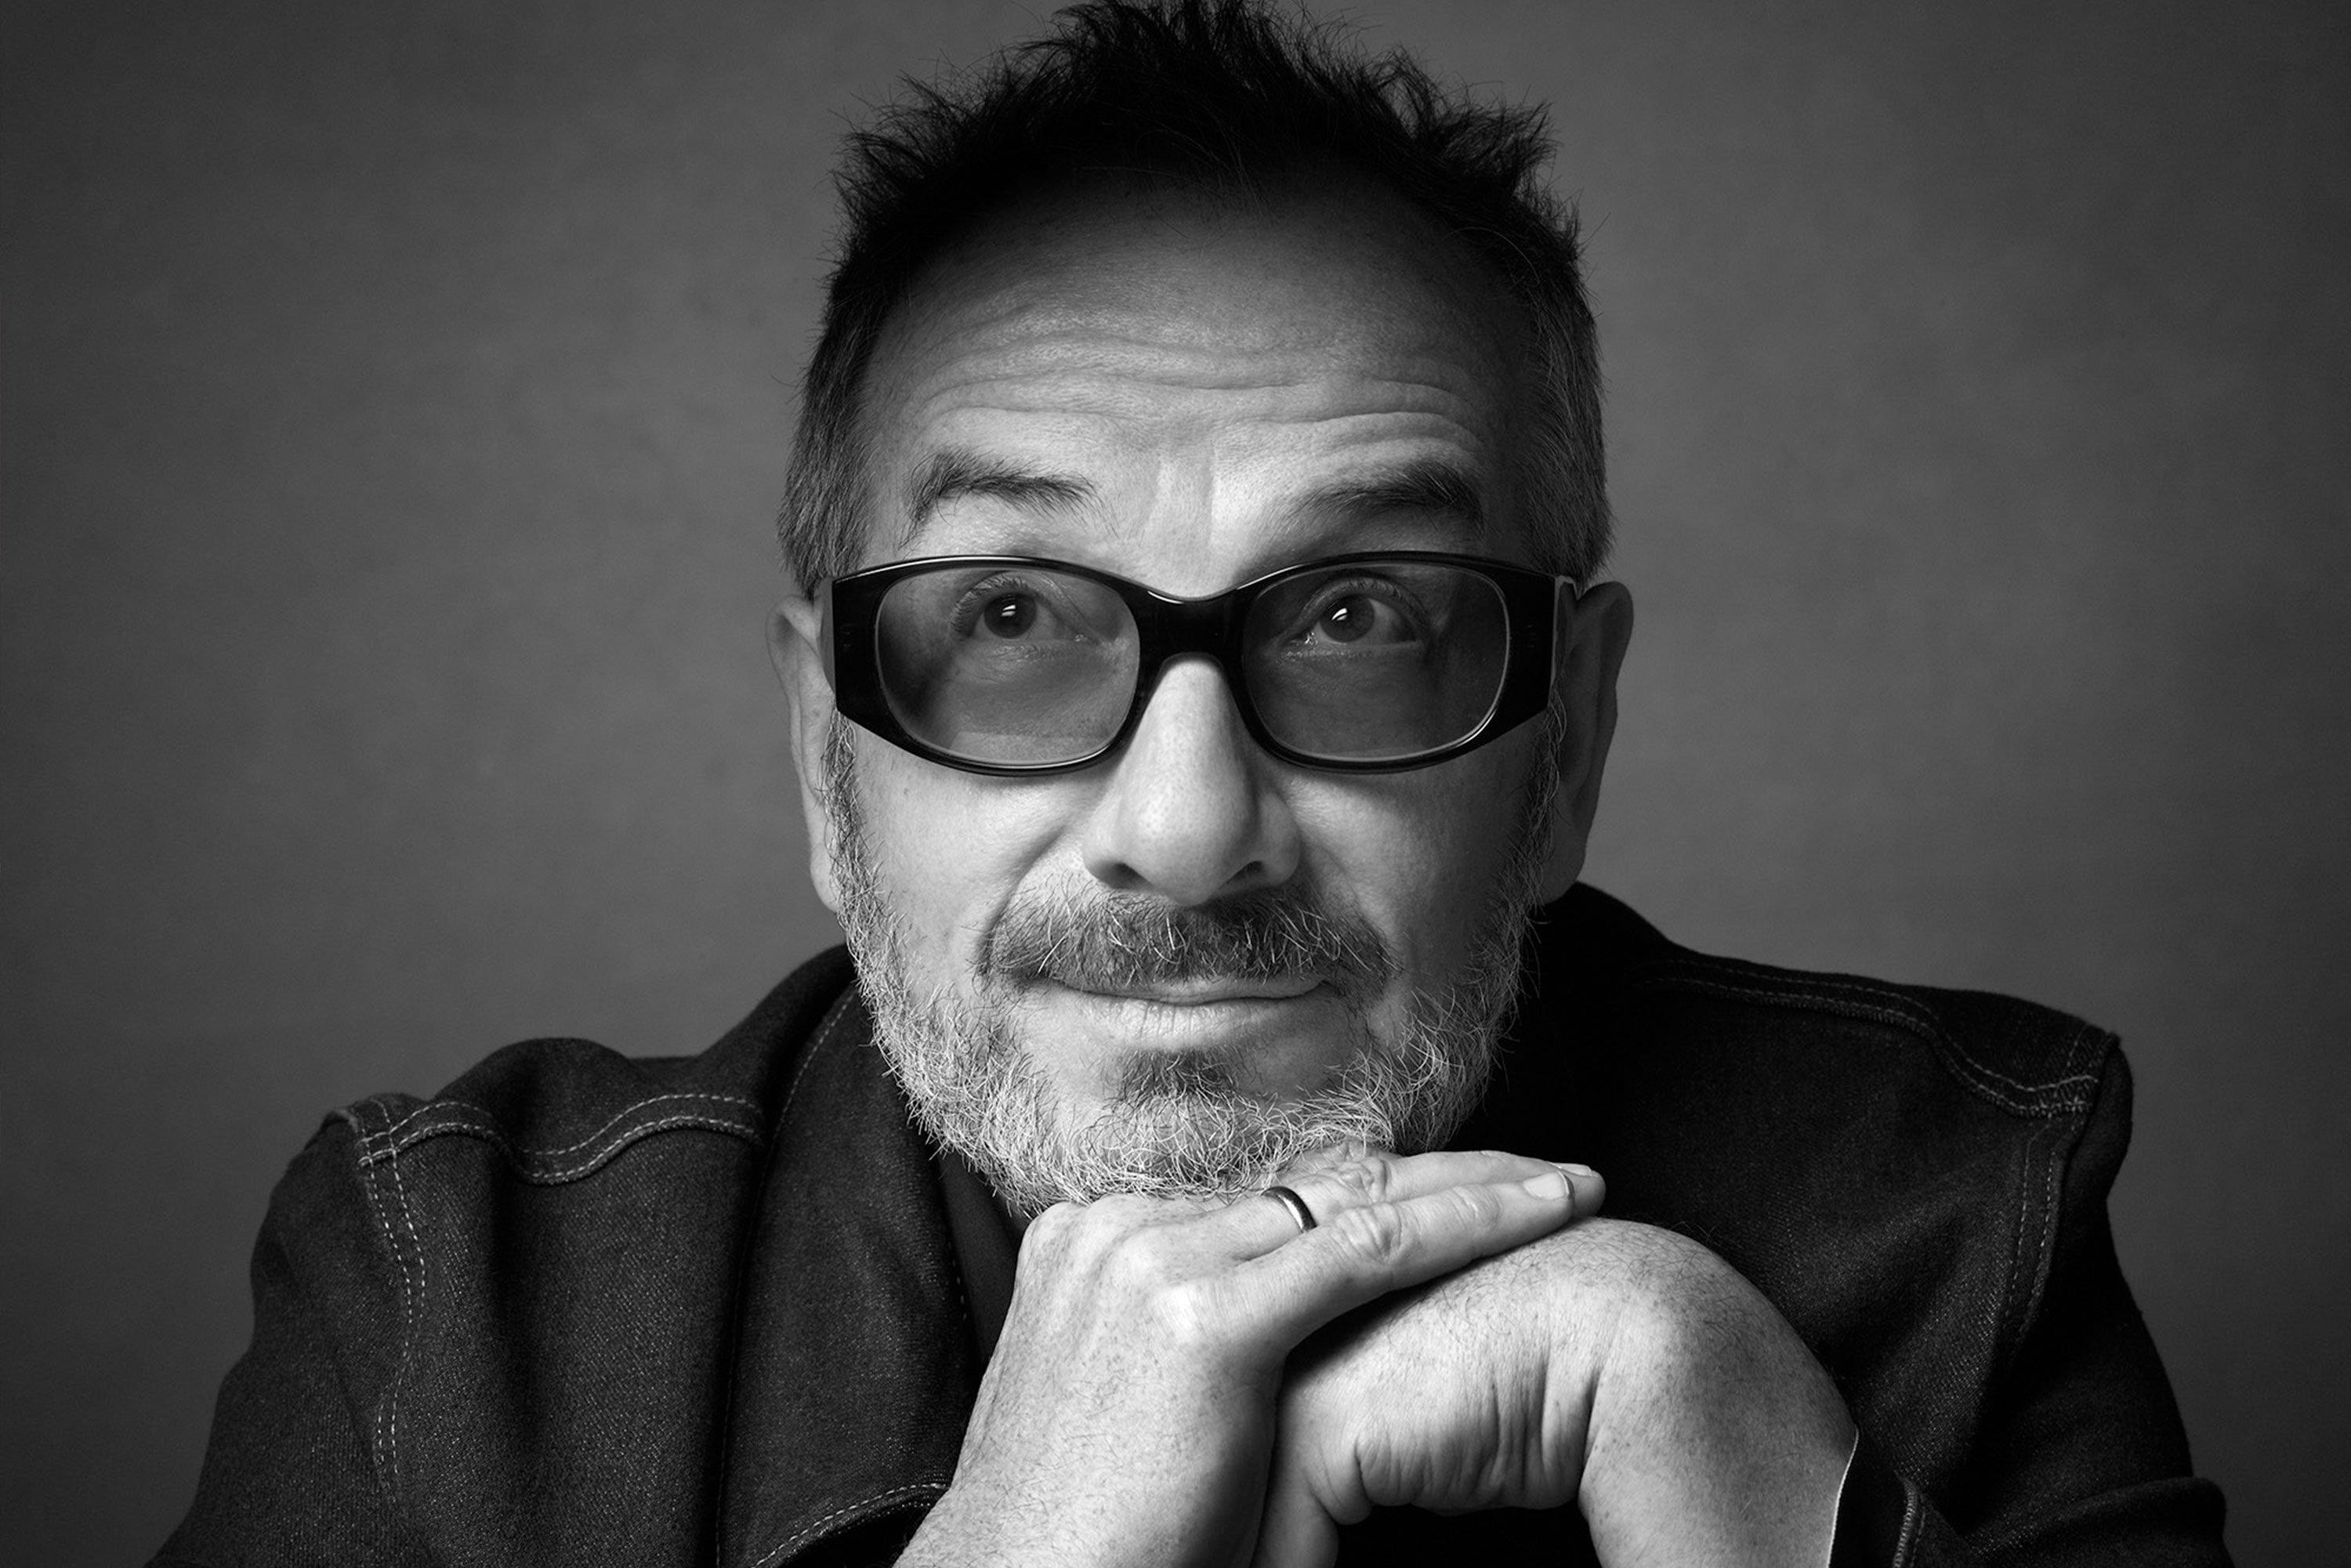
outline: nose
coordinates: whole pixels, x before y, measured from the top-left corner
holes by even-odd
[[[1208,660],[1186,657],[1165,668],[1136,729],[1118,757],[1086,830],[1082,852],[1088,869],[1099,881],[1118,890],[1153,893],[1184,907],[1284,882],[1297,870],[1299,828],[1271,774],[1277,764],[1250,740],[1220,672]]]

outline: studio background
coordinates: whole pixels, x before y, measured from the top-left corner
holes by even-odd
[[[0,303],[0,1433],[9,1562],[91,1565],[142,1559],[187,1506],[215,1387],[248,1331],[245,1262],[274,1178],[329,1108],[383,1087],[429,1091],[507,1039],[574,1032],[642,1053],[697,1050],[835,931],[810,894],[762,616],[778,591],[770,524],[829,228],[831,141],[896,75],[1034,32],[1041,5],[237,4],[7,5]],[[2124,1260],[2173,1374],[2201,1469],[2226,1487],[2240,1563],[2298,1563],[2351,1538],[2351,1355],[2342,1313],[2351,1246],[2351,830],[2346,829],[2351,570],[2351,32],[2330,5],[1367,4],[1354,13],[1455,76],[1554,104],[1560,186],[1582,204],[1604,341],[1620,556],[1641,612],[1590,875],[1691,946],[1773,961],[2025,993],[2121,1030],[2138,1075],[2138,1136],[2114,1201]]]

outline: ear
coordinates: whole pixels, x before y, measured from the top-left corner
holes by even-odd
[[[1601,777],[1617,718],[1616,680],[1631,637],[1634,615],[1630,593],[1618,582],[1602,582],[1592,586],[1561,612],[1569,618],[1566,636],[1562,639],[1555,674],[1562,702],[1562,776],[1555,805],[1551,846],[1541,874],[1540,897],[1546,903],[1563,895],[1581,872],[1598,802]]]
[[[836,720],[834,695],[822,655],[823,621],[813,601],[794,591],[778,603],[768,623],[768,643],[772,661],[788,700],[790,746],[798,776],[810,855],[810,875],[820,899],[838,915],[841,908],[836,873],[836,851],[831,817],[825,805],[824,755],[828,730]]]

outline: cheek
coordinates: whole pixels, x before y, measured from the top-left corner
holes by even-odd
[[[1316,852],[1320,878],[1355,904],[1389,942],[1406,978],[1420,982],[1450,977],[1461,967],[1485,922],[1494,893],[1509,876],[1520,815],[1521,772],[1498,745],[1439,768],[1374,781],[1374,788],[1325,790],[1311,803],[1300,801],[1301,824]]]
[[[967,967],[996,916],[1041,861],[1053,853],[1065,836],[1071,814],[1050,781],[1013,782],[943,768],[878,743],[861,748],[859,789],[868,843],[892,910],[914,938],[910,954],[919,968],[925,955],[938,955],[956,968]]]

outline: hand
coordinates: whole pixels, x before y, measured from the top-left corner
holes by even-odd
[[[1826,1559],[1853,1427],[1831,1382],[1771,1305],[1719,1257],[1676,1233],[1615,1221],[1588,1220],[1487,1260],[1316,1335],[1293,1359],[1280,1406],[1277,1446],[1256,1562],[1267,1568],[1324,1568],[1336,1555],[1336,1524],[1362,1520],[1373,1506],[1410,1505],[1444,1511],[1580,1503],[1601,1560],[1614,1568],[1653,1564],[1819,1564]]]
[[[1227,1205],[1123,1197],[1048,1209],[1029,1227],[1007,1322],[968,1425],[955,1481],[917,1533],[901,1563],[1247,1564],[1263,1502],[1284,1360],[1301,1339],[1344,1312],[1553,1231],[1575,1212],[1574,1186],[1552,1164],[1506,1154],[1445,1153],[1400,1157],[1350,1150],[1290,1179],[1321,1223],[1301,1235],[1283,1207],[1259,1197]]]

